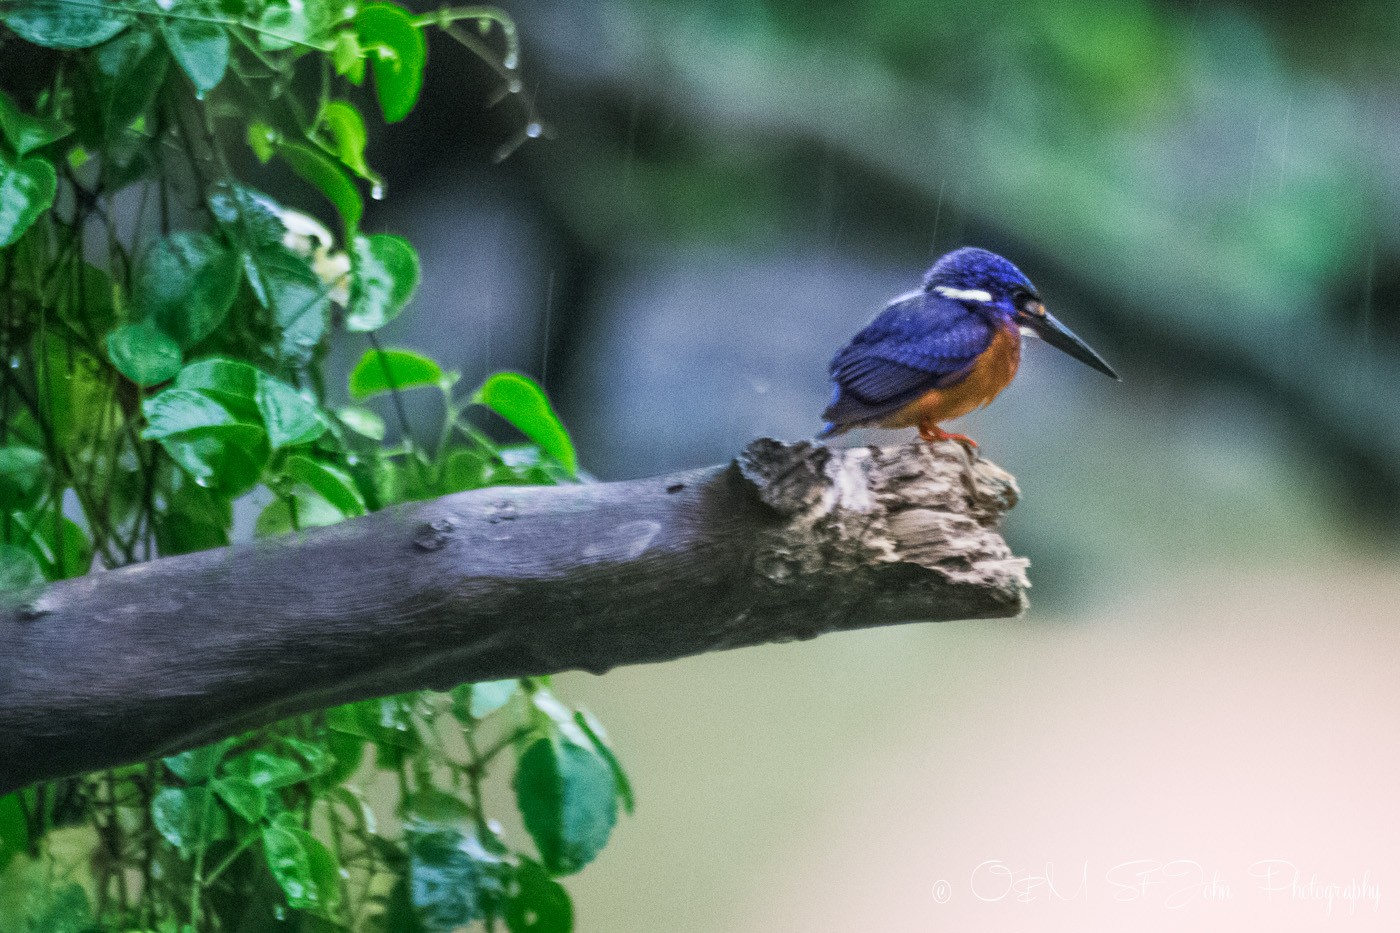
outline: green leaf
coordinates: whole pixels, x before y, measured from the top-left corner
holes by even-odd
[[[364,154],[367,143],[367,133],[363,120],[351,104],[341,101],[332,101],[323,108],[321,118],[333,141],[332,147],[342,162],[360,177],[373,181],[378,181],[378,177],[369,167],[365,160]]]
[[[487,851],[474,836],[457,829],[439,828],[409,833],[410,877],[410,896],[424,929],[432,933],[445,933],[468,925],[486,915],[487,908],[499,900],[501,893],[501,864],[499,859]]]
[[[62,49],[86,48],[110,40],[132,21],[128,15],[114,8],[118,5],[101,0],[80,4],[56,0],[19,0],[0,8],[0,19],[24,40],[43,46]]]
[[[419,282],[419,263],[417,254],[407,239],[389,234],[356,237],[353,243],[351,289],[346,319],[346,330],[362,332],[377,330],[398,316],[412,296]]]
[[[542,738],[530,745],[520,757],[514,783],[518,804],[526,827],[534,841],[546,868],[555,876],[577,872],[594,859],[608,841],[616,819],[616,791],[612,771],[604,760],[592,750],[564,739]]]
[[[336,415],[344,425],[359,434],[372,440],[382,441],[386,433],[386,427],[382,418],[370,409],[356,406],[348,406],[337,410]]]
[[[576,454],[571,440],[543,390],[535,381],[522,374],[502,371],[491,376],[475,393],[473,401],[489,408],[510,422],[573,475],[577,472]]]
[[[470,713],[476,719],[484,718],[507,704],[521,688],[518,678],[494,681],[482,682],[470,685]]]
[[[85,351],[79,343],[68,339],[53,330],[46,330],[35,333],[30,345],[34,358],[41,361],[43,369],[39,379],[41,397],[46,400],[54,439],[64,451],[77,452],[102,436],[110,402],[110,385],[105,375],[106,367]]]
[[[228,838],[229,830],[227,815],[206,787],[165,787],[157,793],[151,803],[152,823],[162,837],[185,853],[213,842]]]
[[[148,439],[156,439],[176,463],[201,485],[217,488],[228,498],[235,498],[255,486],[270,455],[266,432],[260,425],[237,423],[227,409],[201,393],[177,389],[169,389],[142,404],[150,425],[141,435]],[[221,417],[227,421],[178,429],[183,425]]]
[[[0,513],[26,511],[36,504],[48,485],[50,474],[47,458],[40,450],[17,444],[0,447]]]
[[[186,751],[175,755],[162,758],[163,762],[172,772],[183,780],[190,783],[200,783],[212,776],[232,744],[228,739],[220,742]]]
[[[255,367],[245,362],[216,356],[194,361],[183,367],[175,379],[174,388],[199,392],[211,398],[229,411],[237,420],[253,423],[262,419],[255,400],[262,373]]]
[[[211,782],[210,787],[233,812],[250,824],[257,824],[267,812],[267,795],[264,790],[247,778],[236,776],[223,776]]]
[[[289,48],[295,45],[320,44],[320,34],[325,28],[327,15],[332,9],[331,4],[316,2],[308,3],[297,0],[269,0],[263,8],[259,20],[258,42],[263,48],[276,51]]]
[[[105,342],[109,357],[117,370],[138,386],[151,386],[171,379],[179,372],[182,361],[182,349],[174,340],[149,322],[123,325],[110,333]]]
[[[136,272],[132,302],[144,321],[150,322],[171,338],[183,349],[188,349],[210,335],[223,322],[236,296],[238,283],[238,266],[235,254],[208,234],[188,231],[181,231],[159,239],[143,256]]]
[[[160,23],[161,32],[172,55],[194,85],[196,98],[201,99],[221,82],[228,68],[230,41],[225,27],[220,24],[198,20],[180,19],[163,19]]]
[[[134,151],[133,146],[142,141],[139,134],[128,133],[132,124],[146,112],[165,79],[170,59],[153,32],[137,27],[100,46],[84,59],[84,74],[87,80],[77,84],[77,119],[80,138],[90,149],[103,152],[104,160],[129,161]],[[125,152],[115,152],[113,140],[124,140]]]
[[[27,849],[29,840],[27,824],[19,793],[12,793],[0,798],[0,873],[14,855]]]
[[[358,400],[394,390],[441,384],[445,375],[438,364],[428,357],[411,351],[399,349],[388,349],[381,351],[371,349],[362,356],[349,377],[349,390],[352,397]]]
[[[473,812],[467,804],[454,795],[435,788],[428,788],[410,794],[402,803],[402,817],[406,831],[414,833],[445,829],[463,831],[470,830],[475,824]]]
[[[606,739],[605,731],[595,717],[581,709],[574,712],[575,722],[587,736],[595,750],[607,763],[613,774],[619,800],[628,814],[634,813],[635,799],[631,783],[619,760]]]
[[[10,144],[16,155],[22,158],[30,152],[63,138],[73,132],[73,126],[62,119],[37,117],[23,113],[8,95],[0,90],[0,133]]]
[[[486,456],[477,450],[462,448],[453,451],[447,456],[438,488],[439,493],[446,494],[480,488],[488,483],[486,477],[488,461]]]
[[[227,545],[233,520],[231,504],[228,498],[212,490],[199,485],[183,474],[176,474],[171,481],[171,489],[166,495],[165,508],[157,511],[153,521],[157,545],[162,556],[181,554]]]
[[[365,71],[365,53],[360,45],[357,32],[346,30],[338,33],[332,52],[332,59],[336,72],[358,87],[362,83]]]
[[[161,439],[200,428],[235,424],[236,420],[226,407],[202,392],[184,388],[169,388],[143,402],[142,407],[148,423],[141,435],[143,439]]]
[[[340,867],[327,847],[308,832],[286,821],[264,827],[262,835],[268,867],[287,897],[288,905],[294,909],[309,911],[323,917],[330,916],[340,899]]]
[[[367,509],[362,497],[352,478],[340,468],[300,455],[288,457],[285,469],[286,475],[306,484],[329,502],[345,516],[357,516],[367,514]]]
[[[318,777],[330,770],[334,763],[332,756],[324,745],[295,737],[283,735],[280,740],[283,744],[294,751],[304,762],[310,777]]]
[[[308,443],[317,439],[327,430],[315,404],[305,398],[292,386],[265,373],[259,372],[255,399],[273,449]]]
[[[356,235],[363,212],[363,199],[351,180],[340,167],[321,151],[295,143],[281,142],[277,147],[277,152],[297,175],[317,189],[331,201],[342,219],[347,241]]]
[[[57,174],[51,163],[39,157],[29,157],[13,163],[0,152],[0,249],[16,242],[43,212],[52,205],[57,189]]]
[[[265,164],[270,161],[276,152],[276,145],[280,137],[278,133],[269,125],[260,121],[253,121],[249,125],[245,135],[247,144],[261,163]]]
[[[509,679],[470,684],[463,684],[451,691],[454,715],[465,724],[487,717],[507,704],[519,690],[519,680]]]
[[[422,86],[427,52],[427,46],[421,31],[413,25],[411,14],[400,6],[389,3],[374,3],[361,8],[354,19],[361,47],[374,57],[373,70],[376,94],[386,121],[391,123],[404,119],[413,108]]]
[[[310,360],[329,324],[330,286],[321,281],[306,260],[287,249],[279,243],[261,248],[249,254],[245,259],[254,293],[262,305],[272,311],[280,335],[275,350],[278,356],[292,363],[304,363]]]
[[[56,532],[54,509],[43,509],[32,522],[26,520],[22,523],[30,537],[26,547],[29,552],[38,562],[45,577],[50,580],[67,579],[83,575],[91,569],[92,546],[83,530],[76,523],[65,517],[61,518]]]
[[[245,251],[281,243],[287,229],[280,218],[281,208],[272,198],[261,192],[235,183],[219,182],[208,199],[211,212],[232,242],[239,244]]]
[[[515,886],[505,905],[504,915],[508,933],[570,933],[573,929],[573,908],[567,892],[542,866],[530,859],[523,859],[514,874]]]
[[[276,790],[303,782],[311,776],[305,767],[297,760],[267,751],[256,751],[241,755],[227,762],[224,769],[226,775],[244,777],[261,789],[268,791]]]
[[[295,501],[296,519],[293,523],[292,509],[285,497],[280,497],[268,504],[258,516],[254,529],[256,537],[271,537],[297,530],[334,525],[344,520],[347,516],[315,491],[300,486],[290,493],[290,498]]]
[[[0,595],[17,593],[45,583],[46,579],[36,559],[27,551],[17,546],[9,544],[0,544]]]

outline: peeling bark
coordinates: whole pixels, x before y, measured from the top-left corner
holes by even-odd
[[[844,449],[756,440],[731,464],[627,482],[555,487],[495,487],[400,507],[326,529],[151,562],[55,584],[0,613],[0,794],[36,781],[164,755],[307,710],[404,691],[576,669],[602,673],[617,665],[662,661],[710,651],[885,624],[1015,616],[1025,607],[1026,561],[1012,556],[996,527],[1018,496],[1014,478],[986,460],[970,460],[957,444]]]

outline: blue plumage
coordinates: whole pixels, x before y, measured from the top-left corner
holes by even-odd
[[[1019,359],[1021,332],[1032,332],[1075,358],[1116,379],[1116,373],[1095,352],[1047,312],[1033,285],[1010,261],[986,250],[965,247],[945,255],[927,273],[921,290],[896,299],[835,355],[829,369],[836,389],[823,414],[824,426],[818,437],[827,437],[864,424],[891,427],[917,424],[925,440],[957,439],[973,445],[970,439],[942,431],[938,422],[960,416],[991,401],[1014,376]]]
[[[988,347],[994,333],[994,323],[965,302],[922,291],[893,302],[833,358],[830,371],[837,388],[822,418],[829,423],[820,436],[826,436],[843,427],[874,420],[896,411],[930,389],[939,388],[958,382]]]

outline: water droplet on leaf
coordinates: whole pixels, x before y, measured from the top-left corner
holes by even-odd
[[[525,132],[529,138],[537,138],[541,136],[542,132],[542,126],[537,122],[532,121],[527,126]]]
[[[517,53],[511,50],[505,57],[503,61],[503,66],[508,69],[513,70],[517,68],[519,63]]]

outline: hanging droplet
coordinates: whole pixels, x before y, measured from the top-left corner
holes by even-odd
[[[286,910],[282,905],[278,904],[279,905],[274,905],[273,912],[275,919],[279,922],[286,920]]]
[[[527,126],[525,130],[526,136],[530,138],[539,138],[542,133],[542,126],[537,122],[532,121]]]
[[[508,81],[507,87],[510,94],[519,94],[523,89],[523,84],[519,78],[513,78]]]
[[[506,69],[515,70],[518,66],[518,54],[512,49],[505,57],[502,64]]]
[[[377,201],[382,200],[385,196],[385,187],[383,183],[379,181],[373,183],[370,194],[371,198]]]
[[[195,477],[195,484],[201,487],[208,488],[211,486],[209,478],[204,476]]]

